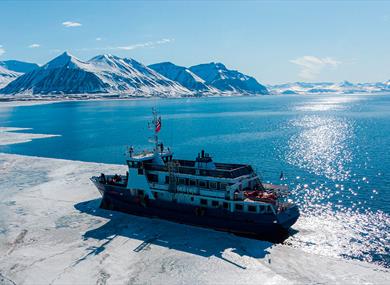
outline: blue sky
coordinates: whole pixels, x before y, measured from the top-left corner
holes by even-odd
[[[296,1],[250,1],[246,2],[222,1],[81,1],[0,1],[0,60],[11,59],[25,60],[42,64],[66,50],[85,61],[97,54],[110,53],[124,57],[131,57],[146,64],[168,61],[185,66],[214,61],[223,62],[228,68],[237,69],[256,78],[262,83],[269,84],[296,81],[338,81],[347,80],[355,82],[383,81],[390,79],[390,1]]]

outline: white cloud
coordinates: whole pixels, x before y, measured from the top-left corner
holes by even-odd
[[[62,23],[62,25],[68,28],[69,27],[77,27],[82,26],[82,24],[78,22],[66,21]]]
[[[342,63],[330,57],[326,57],[322,58],[313,56],[306,55],[289,61],[301,67],[301,69],[299,73],[299,76],[304,79],[313,79],[318,75],[320,74],[322,70],[329,67],[334,68],[336,68]]]
[[[85,48],[81,48],[77,50],[79,51],[83,51],[100,50],[104,50],[102,51],[109,50],[132,50],[146,47],[153,48],[158,45],[169,43],[174,41],[174,39],[163,38],[163,39],[155,41],[151,41],[142,43],[135,44],[124,46],[113,46],[103,47]]]
[[[97,37],[96,40],[97,41],[101,41],[103,39],[101,37]]]
[[[28,46],[30,48],[39,48],[40,46],[40,44],[35,43]]]
[[[119,46],[112,49],[125,50],[133,50],[138,48],[149,47],[153,47],[157,45],[164,44],[174,41],[171,39],[163,38],[165,39],[163,39],[156,41],[151,41],[143,43],[134,44],[126,46]]]
[[[0,56],[4,54],[5,52],[5,50],[1,44],[0,46]]]

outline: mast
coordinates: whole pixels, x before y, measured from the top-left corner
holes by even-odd
[[[152,110],[153,118],[152,123],[154,130],[153,139],[154,145],[155,143],[154,150],[156,152],[158,152],[159,147],[158,134],[161,128],[161,117],[159,117],[157,111],[155,107],[153,107]]]

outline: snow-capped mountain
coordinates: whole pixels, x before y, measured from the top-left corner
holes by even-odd
[[[323,82],[312,83],[300,82],[289,83],[274,85],[269,85],[267,86],[271,93],[278,94],[309,94],[332,93],[346,94],[361,93],[367,93],[390,92],[390,80],[385,82],[363,83],[352,83],[347,81],[339,82],[341,83]]]
[[[39,66],[38,64],[32,63],[15,60],[8,60],[4,61],[0,61],[0,66],[1,66],[9,70],[14,71],[20,73],[25,73],[30,72],[40,67]]]
[[[228,92],[246,94],[268,94],[267,88],[259,83],[258,83],[256,79],[250,76],[241,73],[235,70],[230,70],[225,67],[222,63],[213,63],[202,64],[193,66],[188,69],[192,72],[204,80],[206,84],[224,92]]]
[[[10,83],[10,82],[14,80],[22,74],[14,71],[12,71],[7,69],[1,66],[0,67],[0,88],[4,87],[5,86]]]
[[[207,85],[204,80],[185,67],[176,65],[170,62],[163,62],[161,63],[154,64],[147,66],[149,67],[157,72],[170,79],[179,83],[183,86],[190,90],[203,93],[207,92],[212,93],[218,93],[219,90]]]
[[[124,59],[110,55],[99,55],[86,62],[82,61],[71,55],[65,52],[43,66],[37,69],[23,75],[0,90],[0,93],[7,94],[88,94],[95,93],[118,94],[123,94],[135,96],[172,96],[189,95],[193,93],[179,84],[168,79],[157,73],[153,70],[132,59]]]

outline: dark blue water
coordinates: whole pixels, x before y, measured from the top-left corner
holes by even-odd
[[[310,252],[355,258],[389,265],[390,211],[390,95],[322,95],[318,96],[267,96],[255,98],[218,98],[155,100],[71,102],[4,109],[0,108],[0,126],[32,128],[31,132],[62,135],[54,138],[35,140],[31,142],[0,147],[0,152],[108,163],[124,163],[126,146],[131,145],[140,150],[149,148],[147,122],[150,118],[151,108],[156,105],[163,118],[161,140],[173,149],[177,157],[193,159],[203,147],[216,161],[251,163],[266,181],[278,182],[282,170],[286,179],[282,182],[290,185],[295,202],[299,204],[303,215],[296,227],[299,233],[288,241],[293,246],[301,247]]]

